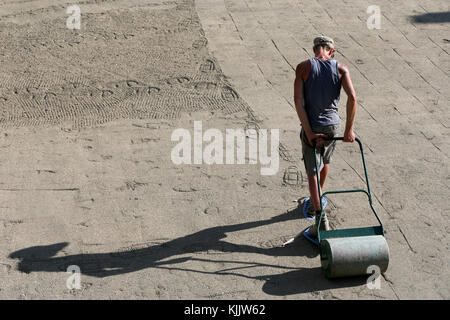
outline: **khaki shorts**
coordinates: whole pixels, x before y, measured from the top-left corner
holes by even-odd
[[[300,137],[302,144],[302,149],[303,159],[307,175],[315,175],[316,171],[315,166],[314,149],[309,143],[303,128],[302,128],[300,133]],[[324,164],[329,164],[331,160],[335,147],[336,141],[327,141],[326,143],[317,149],[319,173],[322,169]],[[313,132],[318,134],[320,133],[325,134],[329,137],[337,136],[340,124],[327,126],[315,127],[311,128]]]

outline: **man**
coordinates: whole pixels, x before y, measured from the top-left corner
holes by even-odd
[[[353,127],[356,111],[356,94],[353,87],[348,68],[343,64],[333,59],[335,50],[333,39],[325,36],[319,36],[314,39],[314,58],[301,62],[296,69],[296,78],[294,84],[294,99],[296,108],[302,127],[300,134],[303,158],[307,174],[310,194],[310,206],[308,210],[308,215],[315,219],[315,224],[309,228],[309,235],[317,239],[317,226],[320,214],[320,204],[316,174],[313,144],[315,140],[317,148],[318,162],[321,189],[323,188],[328,172],[331,159],[335,146],[335,141],[325,141],[323,137],[332,137],[336,135],[340,126],[340,118],[338,114],[338,105],[342,85],[347,96],[346,112],[347,116],[344,134],[344,142],[353,142],[355,138]],[[329,224],[325,213],[321,222],[321,230],[329,230]]]

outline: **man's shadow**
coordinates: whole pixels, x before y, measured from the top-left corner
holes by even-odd
[[[410,16],[410,19],[415,23],[427,24],[432,23],[449,23],[450,21],[450,11],[443,11],[441,12],[431,12],[418,15]]]
[[[143,248],[133,249],[126,251],[103,253],[89,253],[55,257],[56,254],[67,246],[67,242],[58,243],[44,246],[35,246],[16,251],[10,254],[8,258],[19,259],[18,270],[26,273],[37,272],[65,272],[69,266],[74,265],[79,267],[82,274],[100,278],[133,272],[148,268],[166,269],[217,275],[232,275],[267,281],[262,290],[273,295],[281,295],[330,289],[335,285],[325,279],[319,268],[311,269],[287,267],[247,261],[228,261],[212,260],[193,257],[185,255],[211,251],[253,253],[274,256],[306,256],[312,258],[318,255],[318,248],[308,242],[301,236],[288,246],[272,246],[266,248],[250,245],[237,245],[223,240],[227,233],[234,232],[302,218],[299,207],[269,219],[208,228],[192,234]],[[189,261],[194,261],[208,263],[217,263],[228,262],[243,266],[241,267],[210,272],[202,270],[188,269],[174,265]],[[287,273],[263,276],[250,276],[239,273],[239,269],[247,269],[255,267],[268,267],[289,270]],[[340,287],[360,285],[362,281],[349,280],[341,283]]]

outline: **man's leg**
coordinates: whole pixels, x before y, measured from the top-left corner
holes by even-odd
[[[324,185],[329,169],[329,164],[325,163],[322,170],[320,172],[320,184],[322,190],[324,186]]]
[[[306,140],[304,133],[302,128],[301,136],[303,158],[307,175],[310,194],[310,202],[307,212],[308,210],[307,216],[313,218],[319,214],[320,214],[320,203],[318,191],[317,180],[315,170],[315,166],[316,162],[314,153],[314,149],[310,146]],[[318,152],[318,167],[321,168],[319,175],[321,188],[323,188],[329,170],[328,161],[323,161],[322,152]],[[324,216],[323,220],[327,218]],[[326,149],[324,153],[326,155]]]
[[[320,203],[318,188],[317,178],[315,174],[313,175],[308,175],[308,181],[310,193],[310,198],[314,208],[316,217],[315,223],[309,228],[309,233],[313,238],[317,238],[317,227],[320,215],[321,210]],[[319,177],[320,175],[320,182],[321,188],[322,190],[328,173],[329,168],[329,164],[324,164],[324,166],[320,172]],[[322,215],[322,220],[320,224],[320,230],[328,230],[330,229],[328,220],[325,213]]]
[[[316,212],[319,211],[320,211],[320,206],[317,180],[316,175],[308,175],[308,180],[310,195],[311,202]]]
[[[310,194],[310,198],[314,207],[315,211],[320,211],[320,205],[317,181],[316,175],[315,174],[313,175],[308,175],[308,181]],[[322,190],[329,170],[329,164],[325,164],[320,172],[320,184]]]
[[[320,207],[321,207],[318,190],[318,185],[316,175],[311,169],[308,172],[308,167],[311,168],[315,163],[314,156],[308,158],[309,162],[309,166],[306,166],[306,160],[305,163],[305,168],[307,169],[309,189],[310,191],[310,197],[312,205],[315,211],[315,215],[316,217],[315,222],[309,229],[309,235],[314,238],[318,237],[317,236],[317,226],[319,222],[320,212]],[[325,150],[322,154],[322,158],[321,156],[318,161],[323,163],[323,166],[319,173],[320,183],[321,189],[323,189],[329,170],[329,164],[334,150],[335,144],[335,140],[325,146]],[[325,213],[324,213],[320,222],[320,230],[330,230],[329,222]],[[327,129],[331,130],[331,132],[323,132],[332,136],[336,135],[339,126],[331,126]]]

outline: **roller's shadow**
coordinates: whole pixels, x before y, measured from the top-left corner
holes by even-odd
[[[362,279],[349,279],[338,282],[326,280],[319,268],[311,269],[290,267],[247,261],[231,261],[199,258],[185,255],[213,252],[208,257],[218,257],[222,253],[232,252],[243,253],[253,253],[272,256],[298,256],[317,257],[318,249],[300,236],[290,246],[282,247],[281,242],[277,245],[270,244],[265,246],[239,245],[223,241],[227,233],[234,232],[297,219],[301,217],[298,207],[269,219],[224,226],[213,227],[182,237],[142,248],[104,253],[89,253],[61,256],[55,256],[69,244],[65,242],[42,246],[35,246],[16,251],[10,254],[9,258],[20,259],[17,269],[25,273],[38,272],[65,272],[70,265],[77,265],[80,269],[82,274],[100,278],[133,272],[147,268],[155,268],[218,275],[231,275],[267,281],[263,287],[263,291],[272,295],[284,295],[298,293],[324,290],[336,287],[356,286],[363,284]],[[235,264],[233,268],[224,269],[212,272],[187,268],[176,264],[192,261],[204,263],[226,263]],[[255,267],[288,270],[287,273],[258,276],[249,276],[238,271]]]

